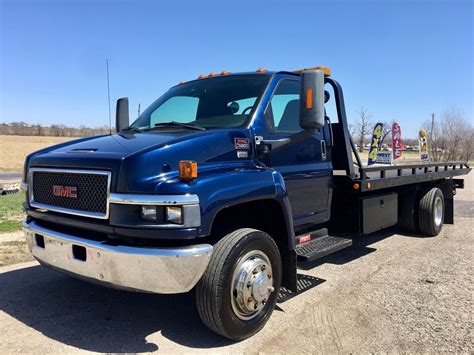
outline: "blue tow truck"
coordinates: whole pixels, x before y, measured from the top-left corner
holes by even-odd
[[[24,230],[31,253],[43,265],[85,280],[127,290],[166,294],[183,293],[195,288],[197,309],[205,325],[222,336],[237,340],[245,339],[259,331],[271,316],[281,287],[297,293],[297,267],[350,246],[353,239],[395,225],[409,232],[433,236],[439,233],[444,223],[454,223],[453,208],[455,189],[463,187],[463,180],[453,178],[471,171],[466,162],[364,167],[349,134],[342,89],[326,66],[301,70],[270,72],[262,68],[254,72],[209,74],[173,87],[148,107],[133,123],[129,125],[128,98],[117,100],[116,134],[84,138],[56,145],[30,154],[25,161],[22,187],[26,192]],[[336,117],[327,117],[327,105],[333,105]]]

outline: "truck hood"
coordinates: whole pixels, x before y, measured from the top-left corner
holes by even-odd
[[[243,138],[250,142],[250,132],[246,129],[217,129],[204,131],[184,131],[117,134],[89,138],[72,141],[47,148],[32,155],[28,162],[28,167],[71,168],[105,170],[112,171],[112,189],[118,191],[149,192],[157,192],[158,185],[177,176],[179,160],[193,160],[198,162],[200,169],[226,161],[232,162],[249,160],[236,157],[235,138]],[[250,159],[250,144],[248,154]]]

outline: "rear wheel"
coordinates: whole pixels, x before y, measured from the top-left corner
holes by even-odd
[[[431,236],[435,236],[439,234],[442,228],[444,220],[444,197],[442,191],[438,188],[433,188],[425,192],[421,199],[419,203],[419,211],[418,216],[420,232],[423,234]]]
[[[235,231],[227,235],[215,244],[211,260],[205,273],[197,286],[196,293],[196,301],[199,314],[206,326],[220,335],[236,340],[242,340],[256,333],[263,327],[270,317],[275,306],[281,282],[281,260],[278,248],[273,240],[268,234],[254,229],[244,228]]]

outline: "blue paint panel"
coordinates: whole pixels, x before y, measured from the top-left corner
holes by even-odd
[[[322,132],[262,160],[256,156],[254,142],[255,135],[276,139],[290,136],[283,134],[272,134],[268,130],[265,118],[265,109],[279,80],[286,78],[298,79],[298,77],[286,74],[274,74],[247,128],[229,129],[211,129],[203,131],[154,132],[105,136],[74,141],[50,148],[31,156],[28,161],[29,167],[36,166],[112,170],[112,192],[144,194],[178,194],[193,193],[199,196],[201,205],[202,223],[199,234],[206,235],[210,232],[215,215],[224,208],[244,202],[260,199],[273,199],[279,203],[285,216],[290,249],[294,247],[294,237],[293,224],[312,223],[327,219],[332,171],[329,145],[326,161],[321,160],[321,139],[329,141],[327,128]],[[179,160],[192,160],[198,162],[198,178],[190,183],[178,180],[178,164]],[[250,144],[247,158],[238,157],[235,145],[235,138],[246,138]]]

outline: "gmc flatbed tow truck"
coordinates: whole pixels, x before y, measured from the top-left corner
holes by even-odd
[[[296,71],[269,72],[262,68],[250,73],[212,73],[172,87],[129,125],[128,98],[117,100],[116,134],[78,139],[37,151],[26,157],[22,187],[26,192],[24,230],[31,253],[43,265],[89,281],[127,290],[168,294],[183,293],[195,288],[198,313],[206,326],[222,336],[237,340],[245,339],[259,331],[271,316],[281,286],[297,293],[297,265],[310,265],[315,260],[350,246],[353,239],[396,225],[411,233],[434,236],[439,233],[444,223],[453,224],[453,204],[456,188],[463,188],[463,180],[454,177],[470,173],[467,162],[364,167],[349,134],[342,89],[325,66]],[[326,108],[333,104],[338,117],[327,117]]]

